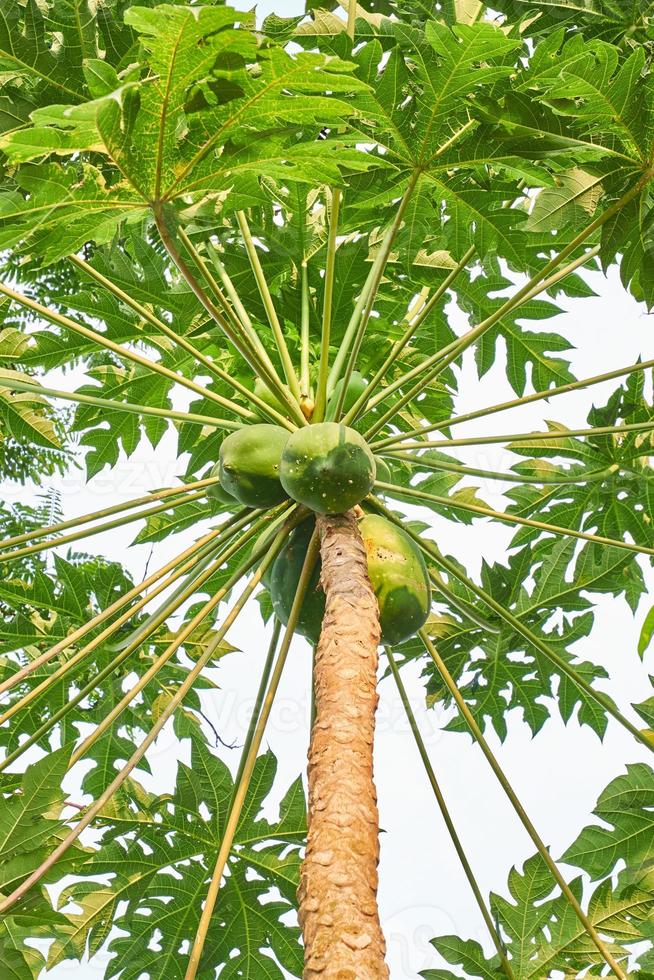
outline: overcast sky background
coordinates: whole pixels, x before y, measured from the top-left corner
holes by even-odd
[[[420,971],[440,964],[429,940],[435,935],[452,933],[474,938],[491,951],[484,926],[437,809],[391,678],[380,685],[376,770],[382,829],[380,902],[392,980],[414,980]],[[508,738],[503,745],[491,734],[488,740],[554,857],[560,855],[588,821],[598,794],[629,762],[650,761],[649,754],[613,721],[602,744],[590,729],[552,719],[534,740],[517,712],[512,713]],[[426,711],[418,667],[403,673],[436,772],[483,892],[506,892],[507,873],[535,851],[481,754],[467,735],[442,732],[449,716],[440,710]],[[599,298],[565,302],[566,314],[560,319],[528,324],[530,330],[562,331],[576,346],[570,357],[577,377],[589,376],[653,356],[652,319],[622,288],[614,270],[607,279],[598,274],[587,274]],[[625,601],[600,598],[592,635],[576,644],[575,653],[605,666],[611,676],[605,686],[628,716],[638,720],[628,705],[647,698],[654,657],[649,653],[641,665],[636,652],[639,630],[652,602],[645,596],[634,618]],[[184,470],[175,457],[175,440],[167,437],[155,451],[144,441],[133,456],[86,484],[81,469],[51,483],[61,491],[66,518],[88,512],[172,483]],[[243,652],[229,656],[214,674],[222,689],[204,696],[204,710],[226,742],[242,743],[267,645],[267,634],[254,601],[227,637]],[[300,639],[294,644],[267,731],[266,743],[279,758],[279,783],[269,802],[270,814],[290,783],[305,767],[308,738],[310,648]],[[539,430],[547,419],[583,426],[591,403],[602,404],[617,382],[581,391],[457,427],[456,436]],[[482,560],[502,560],[513,530],[479,521],[469,528],[438,519],[416,507],[411,512],[431,522],[440,548],[462,561],[476,577]],[[492,371],[479,382],[470,351],[465,356],[455,411],[464,412],[514,396],[504,379],[503,351]],[[78,548],[121,561],[139,581],[150,558],[150,545],[130,547],[137,524],[80,542]],[[154,778],[138,775],[148,787],[162,792],[174,785],[175,759],[188,757],[167,728],[160,736],[153,755]],[[502,470],[517,460],[497,445],[459,450],[460,459],[473,466]],[[107,957],[100,956],[91,964],[65,963],[48,974],[47,978],[95,980],[103,975]],[[148,570],[158,567],[200,535],[201,528],[156,545]],[[468,480],[482,488],[489,505],[503,509],[502,484]],[[0,489],[6,502],[30,499],[37,491],[6,484]],[[301,3],[274,3],[276,14],[300,13]],[[234,770],[239,753],[220,748],[220,754]],[[61,387],[74,387],[73,379],[56,377]],[[650,589],[654,578],[641,558]],[[466,329],[464,318],[453,318],[458,330]],[[262,15],[274,8],[268,2],[258,6]]]

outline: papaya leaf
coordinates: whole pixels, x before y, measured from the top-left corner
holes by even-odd
[[[136,979],[144,970],[165,969],[170,976],[185,970],[184,941],[192,939],[199,920],[200,904],[192,899],[204,893],[219,844],[234,786],[227,767],[194,737],[191,768],[180,763],[174,792],[160,797],[148,794],[135,815],[131,807],[101,816],[102,848],[89,858],[83,870],[86,879],[67,888],[60,903],[64,909],[70,901],[82,907],[82,913],[70,912],[72,931],[58,934],[49,956],[49,966],[82,955],[88,941],[96,952],[109,937],[108,951],[111,956],[111,975]],[[272,787],[278,763],[269,752],[257,762],[232,851],[229,874],[216,909],[203,959],[204,969],[229,961],[233,976],[283,976],[278,963],[294,977],[302,973],[302,954],[297,928],[280,921],[291,909],[298,878],[299,849],[305,835],[305,804],[299,780],[290,787],[281,804],[279,820],[272,823],[261,817],[260,810]],[[93,885],[92,879],[107,874],[112,878],[109,885]],[[150,937],[159,936],[158,950],[150,949]],[[110,935],[111,924],[129,935]],[[271,888],[278,889],[278,899],[267,899]],[[199,809],[205,816],[191,818]]]
[[[39,393],[36,385],[34,393],[28,392],[21,393],[2,386],[3,377],[32,383],[30,378],[13,371],[0,370],[0,422],[14,438],[39,445],[51,449],[60,449],[61,445],[55,424],[49,416],[47,403]]]
[[[652,636],[654,632],[654,606],[648,613],[644,621],[641,631],[638,643],[638,652],[642,659],[651,642]]]
[[[625,877],[636,880],[654,867],[652,800],[654,792],[654,773],[650,767],[644,764],[628,765],[626,773],[613,780],[598,799],[594,813],[606,826],[588,826],[566,851],[562,858],[567,863],[573,864],[584,869],[595,879],[607,877],[620,860],[625,862],[627,870]]]
[[[69,749],[59,749],[29,766],[22,776],[4,774],[0,783],[3,801],[0,811],[0,893],[7,894],[32,871],[34,859],[40,860],[57,840],[58,832],[63,825],[60,818],[66,795],[61,786],[70,754]],[[54,910],[45,892],[33,888],[0,924],[0,959],[7,974],[20,980],[35,980],[45,965],[44,955],[26,942],[39,938],[51,938],[54,929],[68,930],[67,918]],[[79,861],[86,859],[82,849],[78,847],[66,862],[69,872],[74,871]]]

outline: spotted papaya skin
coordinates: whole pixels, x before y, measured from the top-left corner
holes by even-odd
[[[279,478],[280,459],[289,434],[286,429],[271,424],[256,424],[241,428],[225,438],[220,449],[219,474],[221,487],[247,507],[271,508],[288,498]]]
[[[289,438],[283,450],[280,466],[280,478],[282,485],[290,497],[317,513],[326,514],[344,513],[362,501],[373,488],[376,470],[374,457],[363,437],[356,431],[342,424],[334,422],[325,422],[297,429]]]

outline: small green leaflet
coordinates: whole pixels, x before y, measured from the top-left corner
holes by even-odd
[[[646,617],[642,627],[638,643],[638,652],[642,659],[651,642],[654,631],[654,607],[652,607]]]
[[[43,859],[56,844],[63,824],[60,818],[65,798],[61,783],[66,771],[70,752],[61,748],[28,767],[23,776],[2,774],[0,781],[2,804],[0,808],[0,893],[5,895],[24,880],[36,864]],[[26,944],[27,940],[51,938],[55,930],[67,931],[68,923],[64,916],[53,909],[44,891],[37,888],[27,893],[26,897],[0,922],[0,963],[4,975],[14,980],[36,980],[45,966],[44,956],[33,947]],[[61,870],[72,874],[85,857],[82,847],[69,852]]]
[[[33,379],[18,372],[0,369],[0,435],[4,430],[15,439],[33,443],[44,448],[55,449],[61,448],[61,442],[57,433],[55,424],[49,416],[47,403],[38,393],[38,388],[36,384],[34,394],[27,392],[15,392],[2,385],[3,376],[28,383],[32,383]]]

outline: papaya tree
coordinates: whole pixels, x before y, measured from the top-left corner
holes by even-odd
[[[7,478],[43,478],[81,458],[89,481],[149,440],[153,447],[175,445],[176,481],[76,518],[60,512],[58,499],[2,506],[1,654],[0,960],[5,976],[33,978],[62,962],[108,950],[106,977],[382,978],[389,975],[377,900],[379,829],[373,765],[378,676],[395,683],[440,810],[488,931],[488,948],[465,936],[436,937],[435,948],[449,964],[424,977],[530,978],[654,972],[654,771],[640,761],[606,787],[591,825],[569,846],[563,871],[488,744],[518,713],[535,736],[553,713],[602,734],[621,725],[640,752],[653,751],[654,694],[623,713],[598,662],[582,661],[572,645],[590,633],[597,596],[625,597],[634,610],[646,589],[644,569],[653,556],[651,358],[577,378],[566,356],[576,338],[538,328],[574,300],[594,295],[583,270],[619,270],[623,289],[649,308],[654,304],[654,3],[484,0],[371,0],[264,19],[217,2],[0,0],[1,131],[0,446]],[[534,844],[534,856],[509,878],[510,899],[482,893],[404,688],[403,668],[418,663],[430,706],[457,710],[449,728],[472,734]],[[200,696],[222,697],[215,680],[235,621],[257,601],[271,639],[238,769],[234,776],[214,751]],[[274,823],[260,816],[277,767],[261,744],[294,637],[314,646],[312,727],[307,776],[289,787]],[[159,544],[184,531],[188,545],[137,583],[119,563],[79,550],[88,537],[138,522],[137,543]],[[491,520],[513,529],[507,562],[484,563],[479,576],[440,547],[436,530],[443,518],[459,525]],[[512,398],[461,413],[457,408],[468,350],[482,378],[505,353]],[[588,389],[588,422],[575,429],[553,420],[541,432],[520,428],[520,408]],[[158,763],[151,751],[166,725],[191,746],[190,765],[179,763],[174,791],[157,795],[142,780]],[[516,460],[503,472],[467,464],[459,449],[502,445]],[[492,508],[472,479],[505,487],[506,509]],[[617,385],[595,404],[594,385]]]

